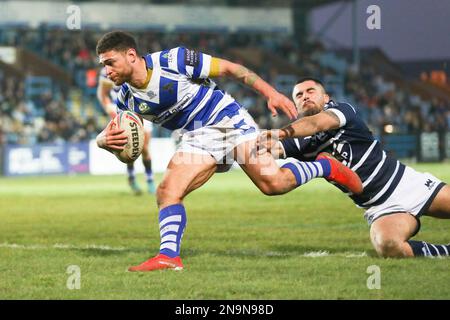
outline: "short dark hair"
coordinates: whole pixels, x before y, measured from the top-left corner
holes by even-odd
[[[299,79],[296,84],[296,85],[303,82],[308,81],[312,81],[321,86],[322,88],[323,93],[326,93],[326,90],[324,84],[319,79],[312,77],[307,76],[309,77],[304,77]]]
[[[125,32],[121,31],[114,31],[107,33],[102,36],[97,43],[96,50],[97,55],[113,50],[118,51],[125,51],[132,48],[138,52],[137,45],[135,40],[133,36]]]
[[[314,83],[321,85],[325,90],[325,87],[323,83],[318,79],[313,77],[303,77],[299,79],[296,84],[297,84],[307,81],[311,81],[316,82]]]

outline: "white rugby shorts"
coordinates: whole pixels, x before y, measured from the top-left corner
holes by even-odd
[[[385,215],[394,213],[405,212],[409,213],[418,218],[427,211],[439,191],[446,184],[431,174],[418,172],[410,167],[406,166],[405,171],[399,183],[392,194],[390,196],[385,202],[379,205],[371,207],[365,212],[364,216],[370,226],[377,218]]]
[[[215,159],[218,164],[217,172],[224,172],[229,170],[234,162],[232,152],[236,146],[248,141],[256,139],[259,133],[259,128],[248,112],[244,109],[240,108],[237,114],[231,117],[226,116],[216,124],[205,126],[191,131],[187,131],[183,133],[177,152],[181,152],[210,155]]]

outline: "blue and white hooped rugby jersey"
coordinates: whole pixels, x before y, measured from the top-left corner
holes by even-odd
[[[240,106],[230,95],[219,89],[213,81],[209,78],[211,70],[211,62],[213,58],[209,55],[182,47],[175,48],[145,55],[146,66],[151,72],[151,77],[145,89],[134,88],[126,82],[122,85],[118,95],[117,104],[120,110],[131,110],[139,114],[145,119],[160,125],[170,130],[181,129],[191,130],[206,125],[215,124],[226,116],[231,116],[238,113]]]
[[[397,160],[389,156],[383,151],[379,141],[375,140],[372,134],[363,121],[354,107],[347,103],[337,103],[331,100],[323,109],[333,111],[340,119],[340,128],[318,133],[312,136],[287,139],[281,141],[286,157],[292,157],[304,161],[314,160],[318,153],[324,151],[330,153],[360,176],[364,189],[361,195],[349,195],[358,206],[365,208],[381,204],[391,195],[402,177],[406,167]]]

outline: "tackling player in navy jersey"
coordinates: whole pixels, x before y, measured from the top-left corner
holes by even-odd
[[[180,129],[182,136],[180,146],[170,161],[162,181],[158,186],[156,194],[159,211],[160,250],[158,255],[136,266],[130,267],[128,271],[149,271],[161,269],[183,269],[180,254],[181,241],[186,225],[186,214],[183,202],[185,196],[205,183],[217,171],[227,171],[235,160],[260,190],[267,195],[284,194],[316,177],[325,177],[338,183],[355,193],[361,192],[362,186],[358,176],[338,161],[326,158],[309,162],[310,174],[306,177],[298,177],[289,166],[279,168],[270,153],[256,154],[256,140],[259,130],[253,119],[236,100],[217,86],[211,78],[221,76],[229,76],[247,85],[266,97],[269,110],[276,116],[278,108],[292,118],[296,118],[297,111],[293,103],[254,73],[241,65],[182,47],[174,48],[141,56],[137,52],[136,43],[132,36],[123,32],[116,31],[105,34],[99,41],[96,50],[101,64],[105,67],[108,78],[121,87],[118,95],[117,104],[120,109],[133,111],[142,117],[171,130]],[[97,137],[98,146],[107,150],[122,150],[128,139],[122,131],[108,126]]]
[[[115,86],[113,82],[106,77],[106,69],[102,68],[100,73],[98,86],[97,89],[97,97],[104,110],[110,117],[112,120],[117,114],[117,110],[116,99],[121,87],[119,86]],[[144,166],[148,193],[154,194],[156,190],[155,189],[152,167],[150,148],[151,135],[152,131],[152,123],[148,121],[144,121],[144,145],[142,153],[142,161]],[[134,168],[134,163],[128,163],[127,166],[128,182],[132,190],[136,195],[140,195],[142,192],[136,180]]]
[[[371,241],[378,254],[384,257],[439,256],[449,256],[450,245],[435,245],[421,241],[409,240],[419,231],[420,225],[419,218],[423,215],[439,218],[450,218],[450,187],[429,173],[419,173],[386,154],[360,117],[357,110],[351,104],[332,101],[325,91],[323,84],[315,78],[304,78],[298,82],[293,91],[293,98],[303,117],[285,128],[265,131],[258,138],[259,148],[263,151],[271,150],[273,154],[286,158],[291,157],[301,160],[294,164],[297,168],[297,175],[306,174],[303,163],[316,159],[323,152],[330,154],[359,175],[364,189],[361,194],[348,194],[358,206],[365,209],[365,217],[370,227]]]

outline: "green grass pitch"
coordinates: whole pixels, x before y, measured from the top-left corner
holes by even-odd
[[[125,176],[73,176],[0,178],[0,299],[357,299],[450,299],[450,259],[379,259],[370,244],[368,227],[361,211],[341,192],[320,178],[284,196],[272,197],[263,196],[240,170],[229,173],[215,175],[205,186],[191,194],[185,201],[189,223],[181,246],[185,271],[161,271],[146,273],[126,273],[127,266],[138,264],[157,253],[159,246],[158,213],[153,195],[134,196],[129,192]],[[426,217],[422,219],[422,229],[415,238],[436,243],[448,243],[450,239],[450,222]],[[450,181],[450,164],[413,165],[421,171],[429,171],[445,181]],[[70,265],[78,265],[80,272],[80,288],[71,290],[66,286],[72,274],[67,272]],[[375,264],[380,269],[380,289],[369,289],[367,283],[372,274],[367,269]],[[143,176],[138,176],[142,186]]]

